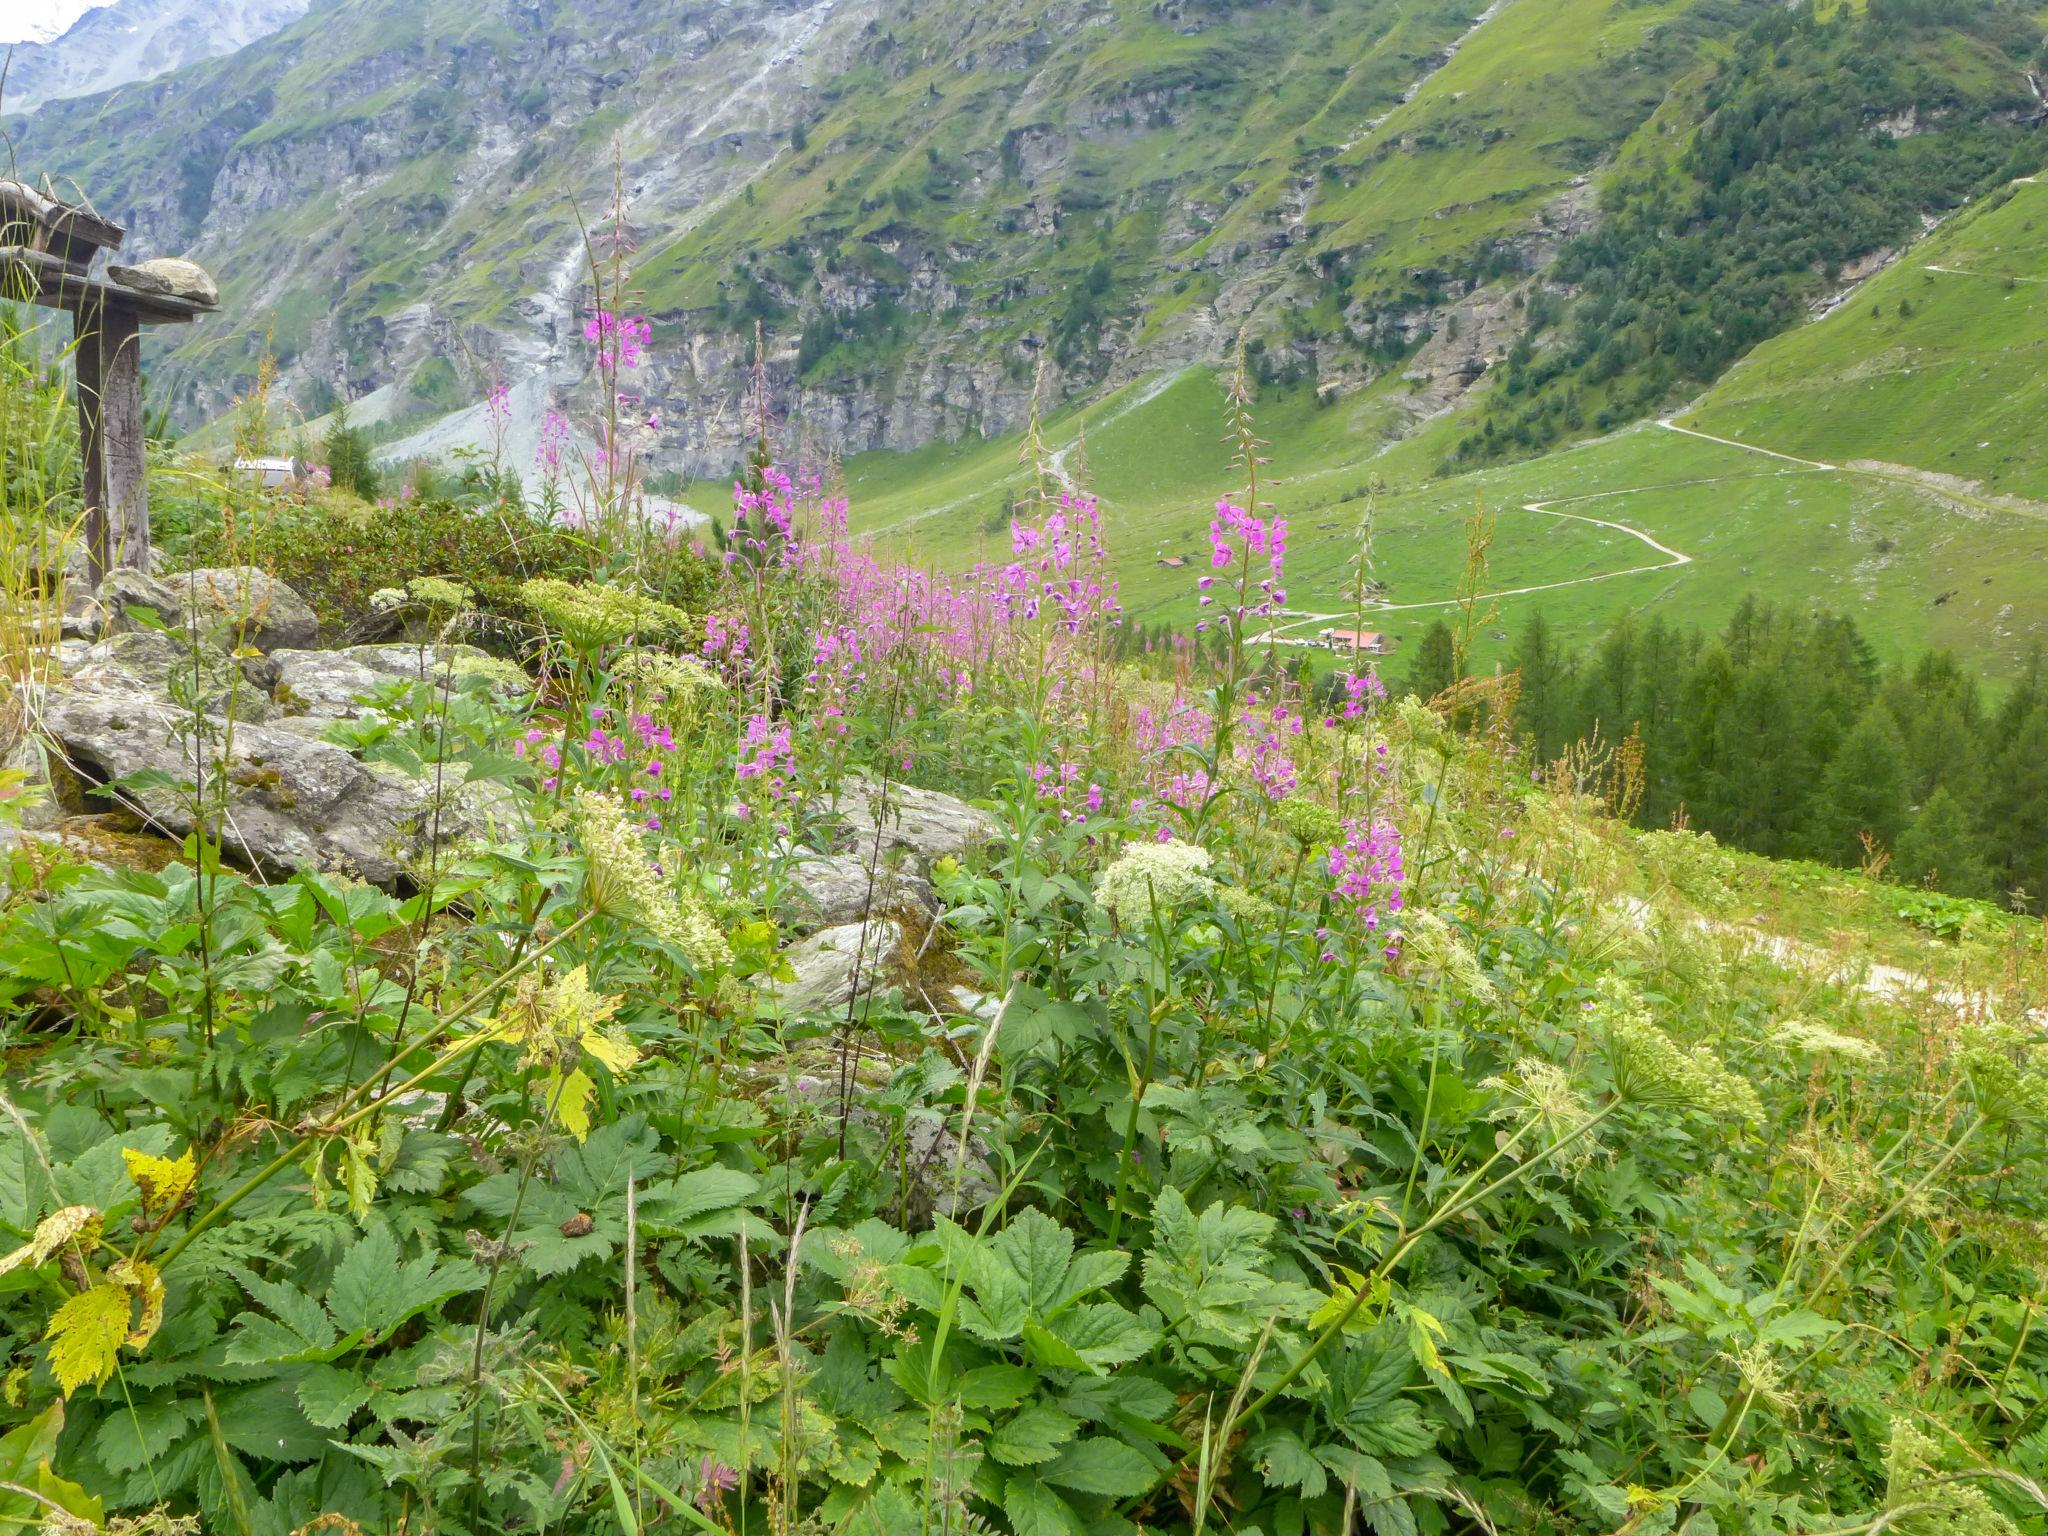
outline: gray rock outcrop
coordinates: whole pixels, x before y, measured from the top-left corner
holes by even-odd
[[[881,851],[907,853],[927,867],[941,858],[962,856],[994,840],[1000,831],[992,816],[946,793],[856,775],[848,779],[834,808],[844,829],[844,846],[856,855],[867,856],[876,848],[878,825]]]
[[[236,723],[225,761],[218,738],[203,742],[210,793],[223,803],[219,834],[229,855],[260,873],[277,876],[303,867],[347,872],[386,887],[401,884],[423,852],[433,808],[433,784],[360,762],[343,748],[259,725]],[[99,783],[153,771],[188,786],[194,780],[195,750],[187,719],[163,698],[128,692],[76,691],[53,695],[43,710],[44,725],[77,770]],[[165,787],[126,791],[122,796],[146,821],[169,836],[182,838],[196,827],[191,797],[185,790]],[[200,728],[207,738],[224,729],[224,721],[209,717]],[[461,817],[444,813],[447,832]]]

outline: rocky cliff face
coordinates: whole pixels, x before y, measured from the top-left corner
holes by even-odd
[[[131,230],[129,254],[192,254],[222,277],[225,312],[154,367],[187,425],[219,417],[271,349],[283,388],[310,414],[349,398],[359,421],[389,421],[392,456],[494,442],[526,465],[548,412],[591,415],[589,233],[631,251],[627,310],[650,316],[656,336],[627,403],[648,465],[691,475],[724,474],[743,453],[757,327],[776,416],[814,452],[848,453],[1018,427],[1042,373],[1055,399],[1227,354],[1241,329],[1264,342],[1267,366],[1342,389],[1394,366],[1448,304],[1548,259],[1544,224],[1596,149],[1548,124],[1510,124],[1481,76],[1454,79],[1461,41],[1530,13],[1463,0],[1175,0],[1139,10],[1109,0],[561,0],[333,0],[257,44],[97,100],[53,103],[16,128],[24,168],[72,177]],[[1415,159],[1482,153],[1525,132],[1532,144],[1477,202],[1451,201],[1454,178],[1410,175]],[[1667,45],[1648,68],[1628,48],[1602,49],[1587,68],[1627,76],[1645,115],[1688,55]],[[481,404],[496,383],[509,389],[509,423]],[[1618,136],[1634,117],[1595,125]]]
[[[171,72],[185,65],[231,53],[305,16],[311,0],[117,0],[85,12],[57,36],[26,42],[12,50],[3,103],[8,111],[30,111],[49,100],[90,95]]]

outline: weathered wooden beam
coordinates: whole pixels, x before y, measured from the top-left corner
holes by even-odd
[[[76,344],[74,348],[85,508],[85,529],[92,579],[96,586],[116,566],[147,571],[151,557],[140,358],[140,317],[130,305],[101,302],[75,308]]]

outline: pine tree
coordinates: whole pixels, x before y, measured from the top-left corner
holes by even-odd
[[[1899,879],[1911,884],[1929,884],[1954,895],[1988,898],[1994,894],[1992,878],[1980,850],[1978,837],[1960,801],[1943,784],[1934,790],[1899,839],[1891,868]]]
[[[1565,684],[1565,670],[1541,611],[1533,613],[1513,656],[1520,683],[1517,707],[1517,728],[1531,740],[1537,762],[1544,765],[1554,760],[1564,748],[1567,725],[1568,693]]]
[[[378,481],[365,435],[351,424],[347,402],[343,400],[335,409],[323,445],[331,485],[351,491],[365,500],[374,500],[378,493]]]
[[[1810,851],[1825,860],[1851,866],[1862,862],[1865,834],[1887,849],[1895,847],[1908,819],[1902,745],[1887,709],[1875,703],[1859,717],[1824,774],[1810,836]]]
[[[1420,642],[1415,659],[1405,677],[1405,689],[1426,700],[1434,698],[1459,682],[1455,640],[1449,627],[1442,619],[1433,623]]]

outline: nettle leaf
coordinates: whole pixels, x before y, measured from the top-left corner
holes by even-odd
[[[1052,1331],[1093,1369],[1133,1361],[1147,1354],[1159,1340],[1160,1331],[1115,1303],[1097,1303],[1079,1307],[1057,1319]]]
[[[1275,1225],[1273,1217],[1216,1202],[1196,1217],[1179,1191],[1168,1185],[1154,1204],[1155,1243],[1143,1262],[1143,1286],[1150,1299],[1188,1342],[1233,1346],[1247,1344],[1271,1318],[1306,1315],[1320,1299],[1303,1287],[1276,1283],[1263,1272],[1268,1259],[1265,1244]]]
[[[1028,1208],[988,1243],[991,1254],[1008,1268],[1019,1284],[1031,1314],[1040,1317],[1056,1305],[1074,1248],[1074,1236],[1042,1211]]]
[[[375,1389],[371,1382],[358,1373],[329,1365],[315,1365],[299,1379],[296,1394],[298,1402],[308,1421],[320,1429],[339,1430],[371,1397]]]
[[[325,1310],[317,1300],[295,1286],[258,1277],[248,1270],[238,1267],[232,1273],[250,1297],[268,1310],[283,1329],[301,1341],[299,1348],[323,1349],[335,1342],[336,1332]],[[245,1313],[236,1319],[237,1323],[256,1315]],[[281,1358],[274,1356],[251,1356],[255,1359]],[[232,1343],[228,1359],[235,1359]]]
[[[639,1196],[638,1217],[645,1231],[654,1236],[675,1234],[687,1235],[686,1229],[708,1214],[732,1210],[744,1204],[759,1188],[758,1180],[744,1172],[715,1166],[694,1171],[647,1187]]]
[[[979,1266],[981,1272],[973,1282],[974,1296],[961,1298],[958,1315],[963,1329],[987,1341],[997,1342],[1017,1337],[1025,1325],[1029,1311],[1025,1282],[1005,1263],[990,1261]]]
[[[1251,1441],[1249,1450],[1252,1461],[1269,1487],[1295,1489],[1305,1498],[1312,1499],[1320,1496],[1327,1486],[1327,1472],[1299,1437],[1289,1430],[1276,1428],[1262,1432]]]
[[[1145,1455],[1126,1443],[1103,1437],[1093,1437],[1066,1445],[1052,1461],[1038,1469],[1038,1475],[1048,1483],[1085,1493],[1115,1498],[1135,1498],[1151,1490],[1159,1473]]]
[[[1041,1315],[1051,1318],[1080,1298],[1116,1283],[1128,1269],[1131,1255],[1122,1250],[1096,1250],[1075,1256],[1050,1303],[1041,1305]]]
[[[988,1455],[1009,1466],[1027,1466],[1050,1461],[1078,1431],[1079,1421],[1072,1416],[1045,1403],[1031,1403],[992,1433],[987,1444]]]
[[[1037,1477],[1027,1472],[1018,1472],[1008,1477],[1004,1491],[1003,1508],[1017,1536],[1085,1536],[1088,1528],[1068,1503]]]
[[[262,1461],[302,1462],[319,1459],[329,1447],[329,1436],[310,1422],[298,1402],[293,1380],[276,1378],[215,1396],[222,1437],[233,1448]]]
[[[203,1403],[195,1393],[189,1397],[142,1401],[117,1407],[101,1420],[93,1439],[94,1458],[107,1471],[118,1474],[139,1470],[182,1440],[190,1427],[204,1417]]]
[[[467,1155],[467,1148],[457,1137],[411,1128],[406,1131],[399,1145],[397,1156],[384,1178],[387,1189],[401,1193],[437,1194],[446,1182],[448,1171]]]
[[[398,1242],[387,1227],[377,1226],[355,1242],[337,1267],[327,1297],[327,1308],[341,1330],[373,1340],[386,1336],[412,1317],[455,1296],[480,1288],[485,1280],[481,1269],[467,1260],[443,1262],[440,1256],[429,1251],[406,1263],[400,1263]]]

